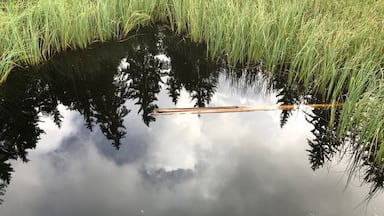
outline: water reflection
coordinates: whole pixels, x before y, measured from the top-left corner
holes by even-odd
[[[156,30],[151,29],[143,30],[137,35],[122,43],[98,44],[86,50],[60,55],[38,68],[24,70],[11,74],[6,85],[0,88],[0,139],[1,143],[0,154],[0,196],[4,193],[10,182],[13,169],[10,161],[18,159],[28,162],[27,151],[34,148],[44,132],[38,124],[42,116],[51,118],[58,127],[62,125],[63,117],[58,108],[59,104],[81,114],[85,127],[91,131],[98,127],[105,138],[118,150],[122,146],[130,130],[135,130],[136,125],[130,126],[130,122],[125,122],[133,111],[137,111],[146,125],[157,121],[150,113],[160,104],[159,98],[163,89],[175,105],[179,104],[183,93],[187,94],[192,105],[196,107],[203,107],[209,104],[217,91],[220,77],[225,76],[227,80],[231,80],[233,86],[247,88],[254,85],[254,91],[265,91],[274,92],[278,98],[275,102],[281,104],[294,104],[321,101],[321,95],[316,95],[308,91],[298,84],[287,85],[287,76],[268,77],[262,73],[262,65],[246,70],[242,68],[229,68],[224,61],[208,62],[203,45],[190,43],[160,28]],[[309,161],[313,169],[318,169],[340,152],[347,138],[338,140],[334,131],[337,127],[339,112],[336,113],[334,125],[329,128],[330,110],[314,109],[307,113],[307,121],[314,126],[312,133],[315,138],[308,140]],[[195,164],[191,156],[191,162],[183,168],[172,168],[156,167],[156,163],[141,168],[140,174],[151,183],[174,184],[185,179],[190,179],[194,174]],[[383,187],[383,171],[374,162],[371,156],[366,158],[364,164],[353,167],[366,167],[364,181],[372,184],[370,195]],[[282,111],[280,117],[280,127],[284,127],[293,111]],[[351,145],[352,155],[356,147]],[[349,137],[348,142],[353,143],[353,138]],[[135,105],[128,107],[129,101]]]
[[[62,118],[57,106],[62,104],[71,110],[79,112],[83,117],[87,128],[92,131],[97,125],[114,147],[119,149],[122,140],[126,134],[124,119],[131,111],[124,105],[127,100],[134,100],[145,125],[156,120],[150,113],[157,107],[156,100],[161,88],[161,84],[165,85],[172,99],[176,104],[182,89],[186,89],[189,93],[196,106],[204,106],[208,104],[214,92],[216,80],[218,76],[217,66],[207,60],[203,46],[185,42],[177,37],[166,36],[162,31],[144,30],[139,35],[122,44],[115,43],[94,46],[90,49],[61,55],[53,59],[40,67],[16,72],[10,77],[7,84],[1,88],[1,141],[1,173],[0,178],[4,181],[3,188],[9,183],[13,169],[8,161],[20,158],[26,162],[28,149],[35,148],[40,136],[44,131],[40,129],[38,124],[40,115],[51,117],[59,128]],[[168,55],[172,55],[172,66],[170,60]]]

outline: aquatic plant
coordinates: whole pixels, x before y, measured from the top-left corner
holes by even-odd
[[[361,158],[363,149],[368,151],[369,156],[373,155],[375,163],[383,169],[384,147],[384,88],[383,84],[384,42],[384,1],[366,0],[315,1],[311,0],[187,0],[60,0],[56,1],[42,0],[9,0],[0,2],[0,72],[1,82],[5,81],[7,76],[15,66],[36,65],[48,59],[56,53],[71,49],[84,48],[94,42],[115,39],[123,39],[135,28],[157,22],[168,24],[171,29],[188,37],[197,42],[204,42],[208,50],[207,54],[212,60],[224,55],[230,65],[243,64],[252,65],[258,63],[264,65],[267,73],[274,74],[284,72],[289,73],[287,83],[291,84],[297,82],[303,83],[307,90],[315,91],[323,96],[324,102],[344,102],[337,130],[338,137],[347,136],[351,134],[359,134],[355,138],[360,148],[356,148],[356,159]],[[335,119],[335,108],[332,109],[329,126],[332,126]]]

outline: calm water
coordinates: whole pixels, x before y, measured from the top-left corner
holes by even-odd
[[[370,184],[361,185],[363,179],[353,178],[347,188],[346,160],[339,160],[335,152],[333,162],[326,161],[332,145],[339,145],[338,140],[325,131],[330,111],[303,109],[287,112],[276,111],[264,112],[194,115],[154,116],[150,114],[156,107],[176,107],[247,105],[270,105],[285,103],[317,102],[318,95],[308,94],[298,85],[287,87],[284,77],[266,77],[260,73],[262,66],[249,69],[229,69],[224,59],[216,62],[207,62],[204,46],[190,43],[184,38],[171,35],[165,29],[159,28],[143,30],[126,41],[97,44],[86,50],[67,53],[56,57],[38,68],[21,70],[10,75],[6,85],[0,89],[0,119],[1,125],[0,148],[0,176],[3,182],[4,201],[0,207],[0,216],[115,215],[300,215],[346,215],[384,215],[383,196],[380,192],[368,205],[362,203],[369,192]]]

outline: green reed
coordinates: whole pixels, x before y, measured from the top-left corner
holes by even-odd
[[[0,32],[3,37],[0,38],[0,72],[1,82],[4,82],[11,68],[15,65],[35,65],[49,58],[54,54],[69,49],[84,48],[96,41],[103,41],[120,38],[125,36],[134,28],[140,25],[148,25],[151,20],[162,18],[156,14],[162,5],[155,1],[148,0],[144,1],[104,0],[84,0],[80,1],[70,0],[48,1],[50,0],[10,0],[0,2]]]
[[[250,65],[260,63],[265,64],[267,71],[271,73],[278,73],[288,69],[290,83],[301,82],[308,88],[321,93],[324,97],[324,102],[336,103],[340,101],[346,101],[342,113],[341,122],[338,131],[340,136],[348,135],[352,133],[359,134],[358,141],[361,145],[379,145],[380,149],[375,159],[382,164],[384,148],[383,142],[384,138],[384,109],[383,90],[384,36],[384,1],[354,1],[350,0],[336,1],[305,1],[263,0],[253,1],[249,0],[223,1],[218,0],[208,1],[182,1],[174,0],[170,2],[174,7],[174,24],[178,32],[187,32],[194,41],[206,41],[209,55],[213,58],[226,53],[230,64],[245,63]]]
[[[209,57],[213,59],[226,55],[230,64],[264,64],[268,73],[280,73],[284,71],[289,72],[289,83],[301,82],[309,89],[324,94],[324,102],[335,102],[345,101],[338,131],[340,136],[357,133],[360,145],[376,145],[380,146],[376,159],[381,164],[384,152],[384,106],[383,66],[384,60],[384,1],[366,0],[343,0],[337,1],[321,0],[140,0],[24,0],[12,0],[0,2],[0,76],[3,83],[14,66],[35,65],[48,59],[56,53],[71,49],[84,48],[93,42],[124,38],[134,28],[158,22],[167,24],[176,32],[185,34],[195,41],[206,43]]]

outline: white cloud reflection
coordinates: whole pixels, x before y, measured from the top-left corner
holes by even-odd
[[[60,128],[54,123],[52,118],[45,116],[40,117],[39,127],[46,132],[41,135],[41,139],[36,147],[30,154],[44,154],[54,150],[58,148],[62,144],[64,139],[68,137],[75,136],[78,131],[78,128],[84,124],[81,118],[78,117],[82,116],[77,112],[68,110],[63,104],[59,104],[58,109],[62,116],[64,120],[61,124]]]
[[[337,166],[329,170],[323,169],[316,172],[311,171],[305,151],[311,128],[300,111],[290,119],[284,129],[279,128],[279,111],[204,115],[199,117],[195,115],[161,116],[152,124],[150,129],[145,129],[139,118],[132,113],[126,119],[130,129],[125,142],[151,143],[138,159],[128,163],[118,164],[107,158],[95,143],[100,141],[97,134],[83,136],[76,132],[82,128],[81,116],[60,108],[65,117],[60,132],[47,122],[44,128],[50,132],[43,136],[35,155],[31,155],[31,162],[15,164],[15,173],[0,211],[2,216],[13,216],[28,215],[32,216],[79,215],[168,215],[288,215],[366,215],[383,214],[383,196],[374,199],[367,209],[355,208],[367,193],[367,188],[359,188],[354,181],[344,192],[345,179],[342,179],[344,165]],[[212,99],[212,105],[220,105],[246,104],[251,105],[276,103],[274,95],[245,98],[241,94],[220,86],[218,92]],[[71,146],[77,145],[76,151],[56,151],[67,136],[76,136]],[[187,94],[183,91],[179,106],[188,106],[192,104]],[[130,138],[139,133],[143,140]]]

